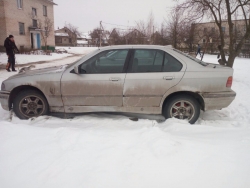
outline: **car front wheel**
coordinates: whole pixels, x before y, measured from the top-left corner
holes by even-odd
[[[43,115],[47,115],[49,111],[49,107],[47,101],[43,95],[38,92],[34,90],[27,90],[20,92],[14,100],[13,103],[13,109],[16,115],[21,119],[28,119],[34,117],[42,116]]]
[[[163,115],[164,115],[166,119],[171,118],[183,119],[188,120],[190,124],[194,124],[197,120],[199,118],[200,112],[200,106],[196,99],[195,100],[192,96],[186,95],[178,95],[169,99],[165,105],[163,109]]]

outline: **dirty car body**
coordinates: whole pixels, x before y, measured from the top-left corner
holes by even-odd
[[[199,110],[205,111],[226,108],[234,99],[236,94],[231,88],[232,83],[233,69],[228,67],[202,62],[170,47],[158,46],[148,46],[126,45],[124,46],[115,46],[100,48],[68,66],[56,67],[27,71],[16,75],[9,78],[2,83],[0,97],[2,107],[6,110],[12,109],[16,98],[20,92],[27,90],[33,90],[40,94],[46,101],[50,113],[65,113],[106,112],[123,112],[147,114],[160,114],[169,113],[164,117],[176,117],[180,119],[191,119],[195,110],[197,103]],[[26,112],[29,103],[20,104],[19,110]],[[40,114],[31,112],[26,118],[39,115]],[[169,112],[164,112],[164,108],[171,111]],[[31,102],[36,99],[29,98]],[[175,99],[176,104],[171,103]],[[170,103],[172,107],[167,107]]]

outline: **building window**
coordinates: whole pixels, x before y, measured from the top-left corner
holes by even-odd
[[[213,27],[212,26],[211,30],[214,34],[215,31],[215,28]]]
[[[207,31],[207,28],[204,28],[204,33],[208,32]]]
[[[222,28],[222,32],[225,33],[225,29],[227,28],[223,27]]]
[[[21,9],[23,8],[23,4],[22,0],[17,0],[17,6],[20,10]]]
[[[32,8],[32,16],[37,16],[37,12],[36,8]]]
[[[32,22],[33,20],[33,27],[37,28],[38,27],[37,20],[33,19]]]
[[[206,39],[203,39],[203,43],[206,43]]]
[[[19,34],[21,35],[25,35],[25,32],[24,23],[20,23],[19,21]]]
[[[62,43],[62,38],[60,37],[56,37],[55,40],[56,43]]]
[[[44,6],[43,4],[43,15],[46,16],[47,16],[47,6]]]

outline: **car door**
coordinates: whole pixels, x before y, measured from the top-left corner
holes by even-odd
[[[181,63],[173,57],[164,51],[160,50],[148,49],[134,49],[130,60],[128,72],[126,76],[124,87],[123,96],[124,94],[123,102],[125,107],[159,107],[162,99],[167,90],[179,83],[184,74],[185,68],[182,63]]]
[[[124,68],[129,50],[125,49],[126,50],[109,50],[103,51],[92,57],[79,65],[79,74],[77,74],[72,70],[63,74],[61,81],[61,86],[62,98],[65,108],[65,112],[85,112],[86,106],[93,107],[91,111],[97,111],[95,107],[102,107],[106,106],[111,107],[118,107],[122,106],[123,102],[123,87],[125,79],[125,70]]]

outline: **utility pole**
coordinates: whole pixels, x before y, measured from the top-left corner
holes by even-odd
[[[100,34],[100,42],[99,40],[100,44],[100,48],[101,47],[101,43],[102,35],[102,21],[100,21],[100,32],[99,30]]]

